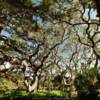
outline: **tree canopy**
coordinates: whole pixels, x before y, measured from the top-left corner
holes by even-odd
[[[35,89],[42,78],[57,81],[58,77],[64,79],[68,78],[70,82],[63,82],[70,87],[70,92],[75,81],[75,79],[81,80],[78,78],[83,77],[84,82],[81,84],[85,84],[85,79],[88,75],[89,72],[86,72],[93,67],[93,72],[99,70],[100,64],[100,2],[96,0],[49,0],[51,1],[45,0],[15,0],[17,1],[11,0],[0,0],[0,56],[0,76],[11,80],[18,85],[18,74],[23,81],[25,85],[27,90],[30,92]],[[9,64],[9,67],[6,67],[5,64]],[[93,77],[97,77],[96,73]],[[89,77],[90,79],[91,74],[90,72]],[[78,76],[79,72],[81,74]],[[84,72],[85,74],[87,76],[84,76]],[[84,70],[87,70],[85,73]],[[58,82],[59,84],[62,82]],[[99,78],[96,79],[99,80]]]

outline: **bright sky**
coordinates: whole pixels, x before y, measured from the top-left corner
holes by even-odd
[[[100,18],[96,17],[97,13],[97,11],[93,9],[92,9],[90,13],[91,19],[98,19]],[[88,13],[89,9],[87,9],[84,15],[86,17],[88,17]]]
[[[32,0],[32,1],[37,7],[39,5],[41,0]]]

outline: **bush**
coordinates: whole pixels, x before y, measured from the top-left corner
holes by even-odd
[[[78,97],[82,99],[79,100],[96,100],[96,99],[98,96],[97,90],[100,86],[100,79],[99,81],[100,74],[98,70],[94,68],[88,68],[84,70],[83,71],[82,73],[78,73],[75,79],[75,82],[74,82],[76,89],[78,93]],[[92,99],[93,98],[95,99]]]

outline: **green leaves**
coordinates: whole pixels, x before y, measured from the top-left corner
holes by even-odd
[[[75,79],[75,83],[74,83],[76,87],[76,89],[81,91],[88,90],[91,85],[97,88],[98,88],[97,84],[99,80],[98,77],[100,74],[96,68],[87,68],[83,70],[82,73],[78,73]]]

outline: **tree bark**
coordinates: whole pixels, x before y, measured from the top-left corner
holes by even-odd
[[[28,92],[32,92],[33,91],[37,88],[38,84],[38,76],[33,77],[35,78],[34,82],[33,80],[31,85],[30,83],[27,78],[26,80],[25,78],[24,82],[26,87],[28,91]]]

